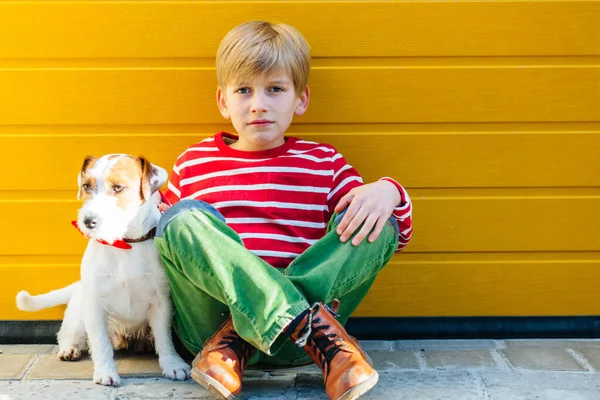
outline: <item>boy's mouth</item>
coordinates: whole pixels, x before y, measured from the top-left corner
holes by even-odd
[[[257,125],[261,126],[262,125],[267,125],[273,123],[274,121],[263,119],[257,119],[259,120],[254,120],[249,123],[249,125]]]

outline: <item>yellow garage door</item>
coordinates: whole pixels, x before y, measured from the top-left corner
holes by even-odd
[[[414,231],[412,243],[384,269],[356,316],[567,316],[600,314],[600,1],[442,1],[383,2],[137,1],[12,1],[0,3],[0,201],[2,212],[0,235],[0,320],[61,319],[62,308],[32,314],[17,311],[13,301],[20,288],[36,294],[77,280],[85,240],[68,223],[77,215],[76,177],[84,156],[119,152],[142,154],[168,170],[185,147],[222,129],[231,129],[219,114],[215,102],[214,57],[218,43],[227,31],[250,18],[292,23],[311,42],[314,59],[311,78],[312,100],[308,113],[291,128],[291,134],[335,145],[357,168],[368,182],[389,174],[406,186],[414,202]]]

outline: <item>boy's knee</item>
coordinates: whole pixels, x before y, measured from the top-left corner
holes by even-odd
[[[167,210],[162,214],[157,227],[156,236],[158,237],[162,237],[168,224],[180,215],[189,211],[200,211],[206,214],[212,215],[225,223],[225,218],[217,209],[208,203],[200,200],[181,200]]]

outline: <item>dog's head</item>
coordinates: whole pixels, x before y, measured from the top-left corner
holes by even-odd
[[[86,157],[78,177],[78,184],[79,188],[78,199],[82,199],[84,203],[78,213],[78,224],[80,229],[86,236],[96,239],[101,239],[111,243],[118,239],[123,238],[129,224],[137,215],[140,209],[167,180],[167,174],[165,170],[152,164],[143,157],[135,157],[124,154],[112,154],[97,158],[90,156]]]

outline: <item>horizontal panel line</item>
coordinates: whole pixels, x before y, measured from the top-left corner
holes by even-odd
[[[579,259],[565,260],[560,259],[558,260],[532,260],[528,259],[506,260],[464,260],[442,261],[399,261],[392,259],[388,264],[399,265],[427,265],[431,264],[444,265],[454,265],[459,264],[463,265],[486,264],[525,264],[523,263],[532,264],[571,264],[575,263],[588,264],[600,264],[600,258],[596,259],[584,260]]]
[[[500,132],[489,131],[469,132],[444,132],[440,131],[426,132],[378,132],[372,129],[368,130],[355,132],[310,132],[302,132],[302,138],[329,136],[335,137],[344,136],[451,136],[481,136],[524,135],[563,135],[567,134],[574,135],[596,135],[600,134],[600,130],[596,131],[526,131]],[[198,142],[203,139],[214,135],[217,131],[206,133],[202,136],[196,133],[181,133],[177,132],[171,133],[129,133],[65,134],[58,133],[48,134],[14,134],[2,133],[0,129],[0,139],[6,138],[96,138],[100,136],[104,138],[115,138],[142,137],[146,138],[155,137],[173,138],[174,136],[196,138]],[[294,136],[294,134],[289,134],[289,136]]]
[[[570,258],[560,259],[500,259],[496,260],[486,259],[476,259],[468,260],[464,259],[446,260],[402,260],[401,257],[393,258],[387,265],[470,265],[486,264],[503,265],[528,264],[600,264],[600,255],[598,258],[588,259]],[[81,254],[75,255],[63,255],[72,257],[74,261],[24,261],[19,260],[17,255],[15,260],[0,260],[0,268],[13,268],[16,266],[25,265],[31,268],[44,268],[52,266],[73,267],[79,268],[80,264]],[[509,254],[519,254],[516,252],[510,252]],[[405,253],[412,255],[417,253]],[[472,254],[478,254],[474,251]],[[562,251],[561,254],[566,254]]]
[[[414,202],[433,201],[502,200],[510,201],[523,200],[595,200],[600,199],[600,187],[512,187],[508,188],[500,187],[487,188],[475,187],[451,188],[418,188],[406,186]],[[76,199],[77,188],[73,186],[73,190],[0,190],[0,203],[68,203],[81,202]]]
[[[453,134],[457,135],[498,134],[596,134],[600,133],[600,122],[520,122],[516,123],[504,122],[466,123],[361,123],[350,124],[334,123],[305,123],[295,122],[288,131],[288,135],[317,135],[321,136],[362,135],[366,133],[373,133],[385,135],[436,135]],[[83,125],[79,124],[67,125],[62,124],[18,125],[0,125],[0,137],[40,137],[44,136],[59,137],[82,137],[100,134],[104,136],[163,136],[167,137],[175,135],[201,138],[212,135],[221,130],[233,131],[232,127],[223,121],[223,124],[173,124],[155,125],[131,124],[125,125],[121,124]]]
[[[489,260],[494,256],[521,255],[560,255],[569,254],[576,255],[589,254],[600,259],[600,249],[572,250],[559,250],[510,250],[504,251],[498,250],[488,251],[484,250],[476,251],[430,251],[426,252],[420,251],[410,251],[410,260],[422,256],[436,257],[457,256],[465,256],[474,257],[479,255],[489,257],[485,259],[485,261]],[[407,253],[401,252],[399,257],[409,257]],[[406,248],[409,249],[410,245]]]
[[[437,57],[316,57],[312,59],[311,66],[312,70],[324,70],[337,69],[341,70],[364,69],[433,69],[508,68],[514,69],[563,68],[600,68],[600,56],[507,56]],[[111,71],[144,70],[200,71],[202,70],[214,72],[215,68],[215,58],[172,58],[0,58],[0,70],[7,71],[50,70],[62,71],[77,70],[107,70]]]
[[[420,201],[454,201],[477,200],[505,200],[509,201],[516,200],[555,200],[562,199],[560,200],[575,199],[579,200],[586,199],[600,199],[600,193],[599,195],[579,196],[549,196],[545,195],[533,196],[535,195],[527,196],[448,196],[424,197],[417,199]],[[416,196],[413,195],[413,201]]]
[[[474,261],[478,262],[499,261],[513,261],[517,260],[523,262],[545,260],[555,261],[566,260],[575,262],[580,260],[589,261],[600,260],[600,250],[580,251],[506,251],[502,252],[494,251],[466,252],[421,252],[417,251],[411,252],[402,252],[395,255],[392,259],[391,263],[408,263],[417,262],[421,263],[450,262],[462,261],[469,262]],[[46,265],[70,265],[80,263],[82,252],[63,254],[65,253],[47,254],[24,254],[20,255],[16,254],[6,255],[0,254],[0,265],[17,264]]]
[[[393,258],[387,265],[457,265],[475,265],[484,264],[505,265],[528,264],[600,264],[600,257],[599,259],[587,260],[574,259],[570,260],[530,260],[526,259],[520,260],[466,260],[444,261],[395,261]],[[21,264],[17,262],[10,264],[6,264],[0,263],[0,268],[13,268],[20,265],[25,265],[29,268],[41,268],[61,266],[61,267],[78,268],[80,267],[80,263],[75,261],[70,263],[55,263],[49,262],[36,264],[28,262]]]
[[[51,3],[65,4],[88,5],[91,3],[114,4],[160,4],[164,5],[191,4],[196,4],[200,3],[207,4],[249,4],[251,5],[281,3],[277,0],[174,0],[172,1],[160,0],[90,0],[86,1],[76,0],[55,0]],[[428,0],[426,4],[439,3],[453,4],[456,3],[486,4],[495,3],[506,3],[506,0]],[[518,3],[570,3],[593,3],[599,0],[551,0],[519,0]],[[390,1],[382,0],[377,1],[369,0],[330,0],[329,2],[337,3],[356,4],[360,5],[381,3],[386,4]],[[47,4],[47,0],[29,0],[17,1],[13,0],[11,1],[4,1],[3,4],[19,5],[22,4],[38,4],[42,3]],[[291,0],[284,3],[289,4],[320,3],[320,1],[310,0]],[[414,3],[414,1],[408,0],[397,0],[393,3],[401,4]]]

